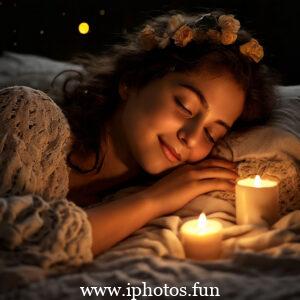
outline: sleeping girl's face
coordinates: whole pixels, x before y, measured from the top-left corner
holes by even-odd
[[[186,74],[180,73],[169,73],[164,77],[151,82],[139,90],[135,89],[126,90],[123,85],[120,89],[120,93],[123,103],[119,128],[119,138],[123,140],[124,151],[128,151],[133,159],[147,172],[151,174],[157,174],[170,168],[189,162],[195,162],[203,159],[208,155],[217,141],[223,137],[243,111],[245,94],[242,88],[237,84],[229,73],[218,75],[203,71]],[[172,155],[172,151],[177,152]]]

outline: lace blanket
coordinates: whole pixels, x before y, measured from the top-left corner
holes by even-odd
[[[43,92],[26,87],[16,86],[0,90],[0,93],[0,204],[0,285],[6,285],[10,274],[16,274],[27,265],[39,266],[44,270],[49,270],[50,273],[92,261],[91,242],[91,228],[84,211],[73,203],[65,198],[68,191],[68,170],[65,160],[67,150],[70,145],[70,131],[68,123],[59,107]],[[27,272],[27,281],[30,277],[31,272]]]

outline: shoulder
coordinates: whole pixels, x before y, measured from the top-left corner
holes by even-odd
[[[0,90],[0,117],[1,127],[0,132],[20,134],[24,135],[26,132],[28,136],[39,134],[43,131],[44,137],[47,135],[52,136],[57,135],[70,136],[70,128],[66,118],[58,105],[48,96],[44,92],[24,86],[12,86]]]
[[[67,175],[67,167],[65,163],[65,158],[71,147],[71,131],[67,120],[59,106],[48,96],[44,92],[23,86],[15,86],[6,88],[0,90],[0,178],[3,177],[0,186],[4,187],[4,176],[7,176],[7,187],[12,185],[16,170],[23,170],[18,173],[23,179],[16,178],[18,185],[14,188],[21,187],[21,183],[26,183],[26,192],[33,192],[46,193],[48,197],[58,194],[65,194],[66,189],[56,188],[57,193],[54,193],[54,187],[61,185],[67,186],[67,179],[61,179]],[[10,188],[9,191],[16,192]]]
[[[5,127],[7,123],[11,123],[13,119],[18,119],[18,117],[22,117],[22,119],[32,119],[35,117],[48,117],[52,119],[58,118],[65,122],[66,120],[61,110],[55,102],[48,96],[44,92],[29,87],[23,86],[12,86],[0,90],[0,107],[1,121]]]

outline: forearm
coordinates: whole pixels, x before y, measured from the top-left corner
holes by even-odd
[[[92,251],[94,255],[98,255],[111,247],[115,244],[128,236],[132,233],[140,228],[153,218],[159,216],[159,210],[154,206],[154,202],[143,193],[139,192],[113,201],[96,207],[85,209],[92,228],[92,236],[93,238]]]

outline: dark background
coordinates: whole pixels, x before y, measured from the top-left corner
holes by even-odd
[[[99,0],[0,0],[0,28],[1,32],[0,51],[6,50],[21,53],[37,54],[59,60],[68,60],[75,54],[82,52],[97,53],[111,44],[120,40],[120,34],[125,31],[129,31],[142,22],[149,16],[155,16],[170,9],[182,9],[193,12],[203,8],[223,8],[234,14],[241,22],[242,26],[250,30],[264,47],[265,51],[265,62],[277,70],[282,74],[282,85],[300,84],[300,79],[298,75],[299,63],[298,54],[300,50],[300,4],[295,0],[208,0],[179,0],[167,1],[159,0],[143,1]],[[78,24],[86,21],[90,26],[90,32],[84,36],[78,32]]]

